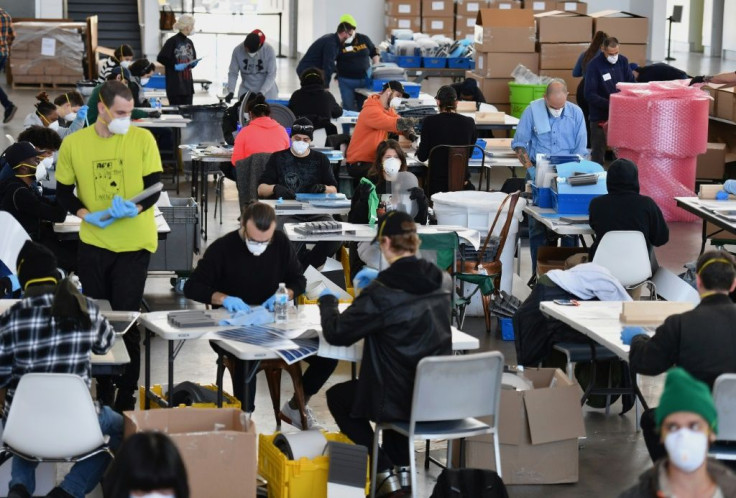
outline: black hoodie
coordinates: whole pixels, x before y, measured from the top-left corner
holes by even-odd
[[[634,163],[625,159],[618,159],[610,165],[607,175],[607,184],[608,194],[596,198],[591,201],[589,208],[589,217],[591,226],[595,232],[596,240],[591,248],[590,257],[592,258],[602,237],[609,231],[634,230],[642,232],[647,242],[648,247],[665,245],[669,238],[669,231],[661,210],[651,198],[639,194],[638,170]]]
[[[327,90],[325,90],[321,83],[304,85],[293,93],[288,103],[289,109],[294,113],[297,118],[302,117],[308,118],[314,125],[316,129],[323,128],[330,123],[330,118],[336,118],[342,115],[342,107],[336,101],[333,95]]]

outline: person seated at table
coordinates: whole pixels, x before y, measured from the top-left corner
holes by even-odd
[[[259,93],[248,103],[247,108],[250,118],[248,124],[236,136],[231,160],[231,164],[225,163],[220,163],[220,167],[227,178],[236,181],[236,170],[237,162],[257,153],[271,153],[289,148],[290,142],[286,129],[275,120],[270,117],[271,109],[264,95]]]
[[[24,122],[24,128],[28,128],[31,126],[41,126],[50,128],[59,134],[62,139],[71,133],[84,127],[87,110],[87,106],[81,106],[72,123],[67,127],[61,127],[59,121],[60,115],[56,105],[50,101],[47,93],[42,91],[36,97],[38,102],[34,105],[35,111],[27,115]]]
[[[337,192],[336,182],[332,168],[327,157],[322,153],[309,148],[313,135],[314,127],[307,118],[299,118],[293,124],[291,130],[292,147],[272,154],[259,181],[258,192],[259,198],[283,199],[295,199],[297,193],[325,194]],[[340,246],[340,242],[319,241],[309,251],[304,243],[294,243],[300,263],[305,267],[312,266],[316,268],[323,266],[327,258],[333,256]],[[285,223],[328,221],[334,221],[331,215],[316,215],[278,216],[278,229],[282,230]]]
[[[54,154],[60,147],[61,143],[61,139],[57,132],[48,128],[40,126],[31,126],[20,133],[17,138],[18,142],[24,141],[29,142],[36,148],[42,152],[40,156],[47,170],[53,169],[53,158]],[[7,159],[4,152],[0,157],[0,181],[2,181],[15,176],[12,167],[7,163]]]
[[[711,387],[719,374],[736,372],[736,357],[733,353],[736,348],[736,338],[733,333],[733,325],[736,321],[736,306],[728,295],[736,288],[736,273],[734,256],[725,251],[707,251],[699,257],[696,264],[696,285],[702,300],[693,310],[668,317],[663,324],[659,326],[651,338],[641,327],[627,327],[622,331],[621,338],[625,345],[630,343],[629,362],[633,371],[645,375],[658,375],[675,365],[683,368],[696,378]],[[650,455],[655,462],[665,455],[664,449],[657,435],[654,420],[654,412],[651,408],[642,414],[641,426]]]
[[[53,231],[52,223],[65,221],[67,210],[55,201],[42,196],[37,187],[37,180],[46,176],[46,160],[41,157],[45,152],[35,148],[30,142],[17,142],[6,149],[4,155],[14,175],[0,182],[0,210],[10,213],[23,227],[33,240],[49,247],[58,257],[62,268],[67,272],[76,269],[76,244],[61,244]]]
[[[620,498],[681,497],[723,497],[736,496],[736,475],[717,460],[707,458],[708,448],[715,441],[718,430],[718,413],[708,386],[694,378],[683,368],[676,367],[669,370],[654,420],[658,438],[666,448],[666,452],[654,466],[643,473],[636,484],[621,494]]]
[[[80,109],[85,105],[84,97],[77,91],[71,91],[61,95],[54,99],[53,103],[56,105],[59,118],[60,127],[67,128],[74,122]]]
[[[385,197],[392,194],[389,182],[395,181],[400,171],[412,175],[408,170],[406,156],[397,141],[390,139],[382,142],[377,148],[375,161],[365,177],[361,181],[351,200],[351,210],[348,215],[348,222],[365,224],[373,223],[386,212],[387,204]],[[377,245],[370,242],[349,243],[351,278],[365,265],[377,269],[381,267],[381,252]],[[413,187],[409,193],[409,198],[417,203],[418,211],[414,219],[417,224],[426,225],[428,216],[428,203],[423,190],[419,187]],[[383,268],[388,266],[385,262]]]
[[[324,129],[328,136],[337,133],[337,127],[329,120],[342,116],[343,110],[330,91],[324,88],[324,77],[322,71],[316,68],[308,68],[300,76],[300,87],[291,95],[288,106],[296,117],[305,117],[312,121],[316,129]]]
[[[639,188],[638,169],[635,163],[627,159],[617,159],[609,166],[606,179],[607,189],[607,194],[594,198],[589,204],[589,223],[595,234],[595,240],[590,250],[591,261],[599,244],[605,234],[610,231],[632,230],[642,232],[645,238],[652,257],[653,267],[656,271],[656,263],[654,257],[653,246],[660,247],[669,241],[669,229],[660,209],[651,197],[639,195]]]
[[[363,354],[358,379],[334,385],[326,393],[328,407],[340,430],[356,444],[371,448],[374,435],[370,422],[409,421],[416,366],[421,359],[428,356],[448,355],[452,353],[451,313],[452,285],[450,276],[434,264],[415,256],[420,244],[414,220],[407,213],[391,211],[379,219],[376,240],[384,257],[391,265],[380,272],[366,267],[356,277],[356,290],[361,292],[342,314],[338,309],[338,299],[333,295],[323,293],[319,300],[322,330],[325,340],[333,345],[348,346],[364,339]],[[376,496],[383,497],[400,490],[403,478],[408,481],[409,454],[407,438],[393,431],[385,431],[379,452]]]
[[[104,83],[95,86],[87,100],[88,112],[86,117],[88,125],[92,125],[97,121],[98,115],[98,104],[100,101],[100,90]],[[129,69],[118,66],[113,68],[106,81],[117,80],[129,87],[132,76]],[[132,108],[131,120],[141,119],[149,117],[160,117],[160,112],[149,112],[139,109]]]
[[[242,213],[240,228],[223,236],[211,244],[184,286],[184,293],[187,298],[203,303],[226,308],[230,312],[249,311],[251,307],[261,305],[273,311],[274,296],[281,282],[285,283],[291,300],[304,292],[306,284],[302,268],[288,239],[282,231],[276,229],[276,215],[274,209],[263,203],[256,202],[246,206]],[[212,342],[213,349],[224,354],[230,366],[235,396],[240,400],[244,411],[253,413],[256,387],[255,376],[248,387],[249,398],[245,400],[245,379],[251,363],[237,360]],[[317,356],[311,356],[304,360],[310,365],[304,373],[303,380],[305,403],[318,392],[335,369],[338,361]],[[295,396],[282,407],[280,417],[288,423],[303,430]],[[306,406],[308,429],[317,425],[314,415]]]
[[[435,193],[448,191],[449,174],[448,155],[447,151],[436,152],[430,157],[433,148],[438,145],[475,145],[477,138],[477,132],[474,119],[457,113],[457,94],[451,86],[447,85],[439,89],[435,98],[440,112],[436,115],[428,116],[423,119],[420,143],[416,153],[417,159],[423,162],[430,158],[429,183],[424,187],[429,198]],[[466,167],[463,190],[476,190],[470,180],[470,170]]]
[[[128,83],[129,88],[133,94],[134,100],[134,107],[145,108],[151,107],[150,103],[145,97],[141,88],[146,85],[155,71],[155,65],[147,59],[143,58],[135,61],[128,67],[131,77]]]
[[[485,103],[486,101],[482,93],[478,87],[477,81],[473,78],[466,78],[465,80],[459,83],[454,83],[450,86],[455,90],[459,101],[468,101],[480,103]]]
[[[115,332],[98,307],[95,301],[82,295],[69,279],[59,280],[56,257],[50,250],[32,241],[26,241],[18,255],[16,272],[25,297],[0,316],[0,388],[5,389],[4,420],[12,411],[15,391],[22,376],[27,373],[65,373],[80,376],[89,387],[91,379],[90,354],[105,354],[115,342]],[[74,464],[60,485],[53,489],[47,496],[62,498],[67,497],[82,497],[91,492],[100,481],[111,458],[105,451]],[[35,488],[35,468],[39,463],[13,456],[8,497],[20,498],[33,496]],[[108,446],[114,451],[121,442],[123,430],[123,417],[108,406],[101,406],[98,412],[98,419],[103,435],[109,436]]]
[[[399,106],[402,98],[408,98],[409,94],[405,92],[402,83],[393,80],[384,84],[381,93],[367,97],[358,116],[353,134],[346,152],[347,169],[350,176],[358,180],[364,176],[370,168],[374,161],[376,149],[379,143],[387,139],[389,134],[401,134],[414,143],[417,137],[413,127],[418,121],[414,118],[405,118],[398,115],[394,108]]]
[[[555,78],[547,85],[544,98],[533,101],[523,112],[511,145],[520,162],[526,169],[526,180],[535,182],[535,166],[537,154],[562,155],[575,155],[586,156],[588,152],[586,147],[587,135],[583,113],[577,105],[567,101],[568,91],[564,80]],[[532,277],[529,284],[533,285],[536,280],[537,255],[539,246],[557,245],[557,237],[546,229],[544,225],[529,216],[529,238],[532,267]],[[578,238],[573,236],[561,237],[561,246],[566,247],[576,247]]]
[[[123,67],[128,68],[132,63],[135,53],[131,46],[126,44],[122,44],[113,51],[113,56],[109,57],[103,61],[99,69],[97,83],[101,84],[108,80],[108,77],[115,68]]]

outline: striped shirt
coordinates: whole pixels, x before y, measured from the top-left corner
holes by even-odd
[[[81,376],[90,386],[91,353],[104,354],[111,348],[115,338],[114,330],[93,300],[86,298],[92,326],[86,330],[63,331],[51,314],[53,299],[53,293],[44,293],[32,297],[28,297],[18,302],[0,316],[0,388],[7,388],[5,403],[5,414],[7,414],[13,399],[14,392],[21,377],[27,373],[70,373]]]

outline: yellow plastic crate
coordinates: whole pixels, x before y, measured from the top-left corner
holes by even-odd
[[[303,458],[297,461],[290,461],[279,449],[274,446],[273,441],[278,433],[270,435],[259,434],[259,446],[258,471],[268,482],[268,498],[325,498],[327,494],[327,484],[329,465],[329,456],[320,456],[310,460]],[[324,433],[326,440],[354,444],[347,437],[340,433]],[[368,465],[366,465],[366,480],[365,495],[369,493],[370,478]]]
[[[223,401],[222,408],[234,408],[241,409],[241,402],[236,398],[223,390]],[[156,384],[151,386],[150,390],[155,394],[165,399],[169,399],[164,394],[164,386],[160,384]],[[141,410],[145,409],[145,386],[139,386],[139,405]],[[216,403],[193,403],[191,406],[195,408],[217,408]],[[199,386],[212,391],[217,392],[217,388],[216,384],[204,385]],[[152,409],[157,409],[162,407],[152,400],[151,400],[150,407]],[[187,405],[179,405],[183,407]]]

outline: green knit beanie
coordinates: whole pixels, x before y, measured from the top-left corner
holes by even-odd
[[[698,414],[705,419],[713,431],[717,434],[718,426],[716,408],[710,391],[706,384],[694,378],[681,367],[674,367],[668,371],[663,392],[655,414],[656,424],[659,430],[663,421],[668,415],[678,412],[689,412]]]

